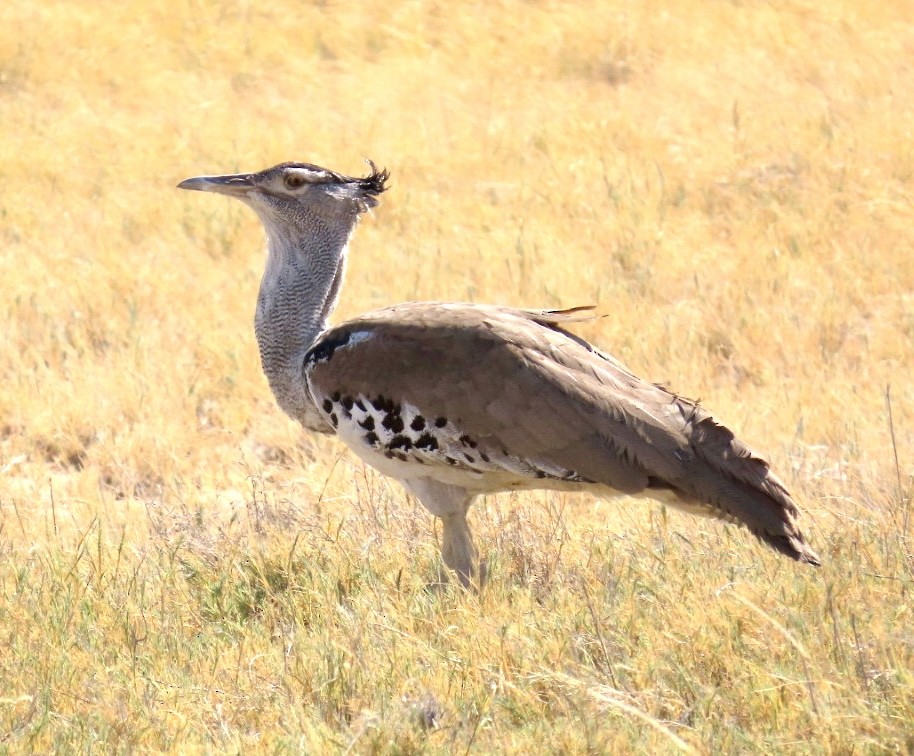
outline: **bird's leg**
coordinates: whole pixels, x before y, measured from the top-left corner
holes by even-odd
[[[434,515],[440,518],[443,524],[442,545],[442,556],[446,566],[456,572],[463,587],[480,586],[484,579],[484,570],[477,570],[477,551],[473,543],[469,526],[467,522],[467,512],[475,497],[463,487],[442,483],[429,478],[420,478],[403,481],[404,485]]]
[[[477,578],[477,561],[478,553],[473,543],[471,534],[466,517],[468,505],[461,510],[442,517],[443,528],[442,539],[442,554],[444,562],[451,570],[455,571],[462,585],[466,588],[472,587]]]

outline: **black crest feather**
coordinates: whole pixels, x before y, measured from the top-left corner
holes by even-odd
[[[360,179],[361,188],[369,195],[376,196],[382,193],[389,188],[386,184],[389,178],[389,171],[386,169],[378,169],[375,163],[370,160],[366,160],[371,170],[370,174]]]

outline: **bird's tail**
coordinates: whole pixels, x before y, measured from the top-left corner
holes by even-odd
[[[770,469],[769,464],[695,403],[680,399],[685,416],[689,447],[682,453],[686,474],[669,486],[688,508],[702,507],[706,514],[741,523],[761,540],[779,552],[798,561],[818,566],[820,559],[798,526],[799,510],[784,485]]]

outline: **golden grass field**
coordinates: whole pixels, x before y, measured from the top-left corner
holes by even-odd
[[[914,7],[909,1],[601,2],[172,3],[5,0],[0,9],[0,673],[0,750],[13,752],[572,753],[876,753],[914,750],[914,228]],[[263,258],[261,224],[241,203],[173,189],[186,176],[259,169],[294,158],[357,174],[367,156],[390,169],[392,189],[357,232],[338,319],[403,299],[454,299],[537,307],[597,304],[606,317],[577,328],[643,376],[697,398],[771,461],[804,510],[803,528],[824,562],[818,571],[780,558],[743,531],[631,498],[610,502],[553,493],[491,497],[471,515],[491,576],[482,594],[428,589],[440,564],[433,519],[394,483],[374,474],[333,440],[310,436],[277,410],[260,370],[251,320]]]

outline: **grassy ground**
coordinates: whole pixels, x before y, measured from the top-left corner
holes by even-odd
[[[0,671],[0,747],[12,751],[601,752],[865,753],[914,750],[914,511],[914,231],[914,9],[909,2],[663,2],[327,3],[137,2],[123,5],[6,0],[0,10]],[[365,156],[392,170],[392,190],[358,232],[340,317],[399,300],[449,298],[532,306],[598,304],[607,317],[578,329],[640,372],[704,403],[771,459],[805,510],[804,528],[825,564],[817,571],[780,559],[734,528],[689,518],[645,501],[604,502],[555,494],[491,497],[473,516],[480,546],[491,554],[490,585],[481,596],[425,589],[439,563],[433,521],[396,486],[365,469],[333,441],[312,438],[280,414],[260,373],[250,321],[263,257],[260,224],[241,204],[173,190],[187,175],[257,169],[291,158],[357,173]]]

